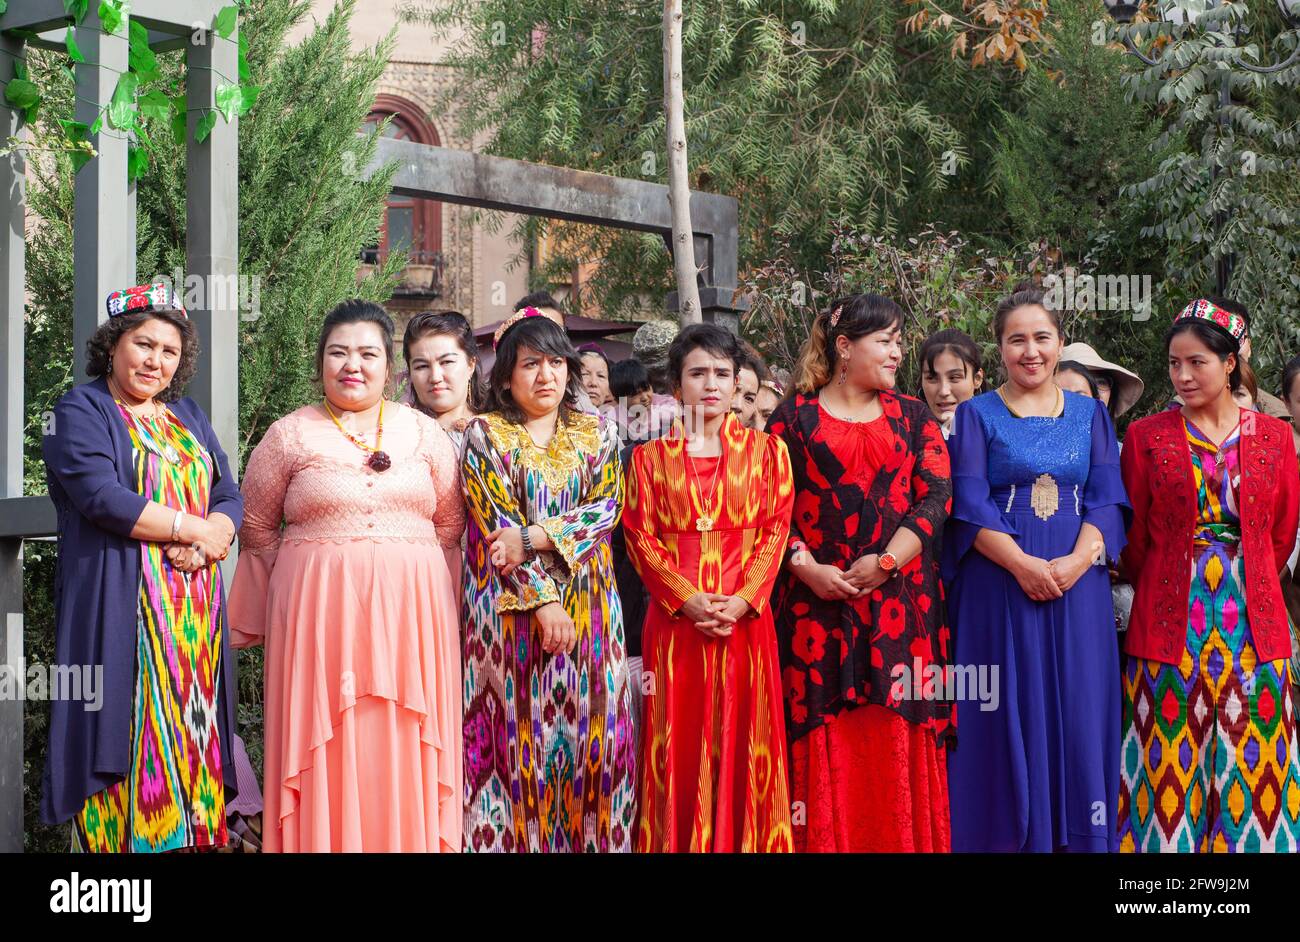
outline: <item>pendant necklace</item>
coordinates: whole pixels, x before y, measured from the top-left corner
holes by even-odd
[[[700,495],[700,505],[703,512],[696,518],[696,529],[700,532],[712,531],[717,519],[713,516],[713,500],[719,475],[723,465],[725,448],[720,452],[708,492],[709,496],[706,503],[702,486],[691,457],[683,451],[684,456]]]
[[[116,403],[127,411],[131,417],[138,431],[157,446],[163,458],[172,464],[179,464],[181,459],[178,450],[164,438],[165,431],[162,427],[162,421],[166,414],[166,407],[159,404],[157,400],[153,400],[154,414],[148,417],[140,416],[120,397],[115,381],[110,376],[107,381]]]
[[[323,404],[327,412],[338,429],[355,445],[370,455],[364,464],[377,472],[382,472],[388,470],[392,464],[390,456],[385,452],[381,450],[382,442],[382,428],[384,403],[381,399],[376,434],[376,444],[373,448],[360,439],[350,433],[342,424],[326,400]]]

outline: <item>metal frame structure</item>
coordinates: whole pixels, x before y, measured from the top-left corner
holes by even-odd
[[[189,392],[207,414],[228,455],[238,455],[238,292],[209,290],[215,279],[236,277],[238,266],[238,123],[219,121],[202,144],[194,140],[195,123],[214,106],[214,92],[222,77],[237,75],[237,43],[214,36],[207,26],[227,0],[133,0],[130,16],[148,28],[154,51],[186,50],[189,133],[187,145],[187,274],[203,278],[205,308],[190,309],[203,343],[200,364]],[[383,138],[367,174],[396,163],[393,190],[400,194],[488,209],[657,233],[672,247],[667,186]],[[4,224],[0,260],[0,295],[5,307],[0,335],[0,666],[10,651],[23,651],[23,540],[55,536],[56,518],[47,496],[23,496],[23,431],[31,421],[24,398],[25,216],[23,156],[17,151],[0,162],[0,217]],[[75,183],[73,349],[81,351],[104,317],[103,301],[109,292],[135,281],[135,190],[127,186],[127,137],[106,127],[90,140],[98,154],[79,171]],[[704,318],[736,329],[745,301],[734,299],[738,267],[738,202],[731,197],[691,192],[691,212]],[[118,74],[127,68],[126,36],[106,36],[94,24],[76,27],[76,42],[89,61],[76,65],[77,119],[90,126],[112,95]],[[23,848],[23,701],[0,699],[0,853]],[[5,31],[28,30],[41,34],[34,46],[62,49],[62,33],[70,23],[61,0],[11,0],[0,20],[0,61],[21,55],[25,44]],[[20,115],[0,102],[0,139],[18,133]],[[667,308],[674,310],[675,294],[668,295]]]

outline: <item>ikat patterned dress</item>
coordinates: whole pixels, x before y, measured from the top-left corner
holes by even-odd
[[[525,429],[494,413],[473,420],[466,431],[463,472],[469,518],[464,633],[465,851],[609,852],[630,850],[636,822],[636,783],[631,704],[621,608],[609,540],[622,509],[622,475],[616,428],[593,415],[569,411],[546,448],[537,447]],[[489,562],[487,536],[499,528],[542,525],[555,547],[503,577]],[[544,653],[533,612],[544,603],[561,601],[578,630],[573,653]]]
[[[215,563],[189,574],[173,569],[160,542],[140,541],[142,569],[139,593],[135,692],[130,737],[130,771],[125,779],[88,798],[73,822],[77,849],[89,852],[156,852],[222,846],[227,842],[223,780],[216,705],[221,673],[221,571]],[[171,410],[160,421],[140,419],[118,404],[132,442],[137,492],[155,502],[205,518],[214,469],[212,456]]]
[[[1186,430],[1197,497],[1197,529],[1194,536],[1190,604],[1185,648],[1177,666],[1130,656],[1124,675],[1124,735],[1121,770],[1120,849],[1126,852],[1295,852],[1300,846],[1300,767],[1297,763],[1296,718],[1287,660],[1260,661],[1253,646],[1245,595],[1245,557],[1240,551],[1240,425],[1218,448],[1188,420]]]

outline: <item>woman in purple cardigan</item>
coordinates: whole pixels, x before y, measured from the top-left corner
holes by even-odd
[[[41,812],[46,824],[73,821],[77,849],[102,852],[148,852],[217,847],[226,844],[225,798],[234,794],[234,668],[226,633],[224,592],[219,567],[242,520],[242,499],[216,436],[199,406],[181,394],[197,365],[198,333],[174,294],[161,283],[112,293],[107,300],[109,318],[88,342],[87,374],[94,379],[61,397],[43,445],[49,491],[58,513],[59,555],[56,579],[56,665],[102,672],[95,701],[53,699]]]

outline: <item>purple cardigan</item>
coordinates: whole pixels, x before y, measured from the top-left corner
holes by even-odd
[[[48,488],[58,516],[58,560],[55,585],[56,665],[103,665],[101,710],[93,711],[82,701],[52,700],[48,748],[42,783],[41,818],[48,824],[64,823],[80,811],[87,798],[126,776],[129,766],[135,675],[138,594],[141,576],[140,543],[129,535],[148,501],[135,490],[131,440],[103,377],[70,390],[55,406],[53,429],[42,440]],[[209,511],[227,514],[238,528],[242,523],[243,499],[207,417],[193,400],[184,398],[168,404],[216,459]],[[235,673],[223,598],[213,608],[222,625],[221,673],[217,709],[224,782],[228,798],[237,793],[232,748],[235,729]]]

